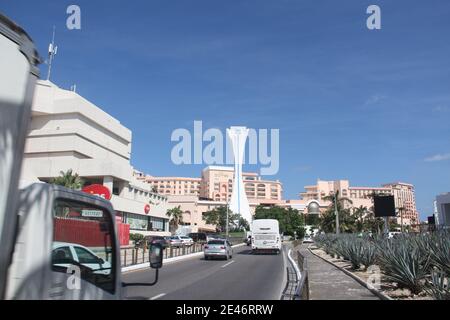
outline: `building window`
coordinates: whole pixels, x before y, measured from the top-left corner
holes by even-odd
[[[130,213],[126,213],[124,214],[125,220],[125,222],[130,225],[130,230],[136,230],[147,231],[149,226],[148,221],[148,217],[146,216]]]
[[[149,217],[150,222],[151,224],[150,226],[152,231],[165,231],[166,221],[168,220],[161,218],[153,217]]]

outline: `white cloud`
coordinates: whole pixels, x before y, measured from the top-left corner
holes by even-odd
[[[450,160],[450,153],[445,153],[447,154],[437,154],[432,156],[425,159],[426,162],[432,162],[441,161]]]
[[[368,106],[371,105],[376,104],[381,101],[387,98],[385,95],[377,94],[375,94],[371,96],[365,101],[364,106]]]

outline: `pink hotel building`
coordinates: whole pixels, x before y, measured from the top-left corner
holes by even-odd
[[[231,197],[233,185],[233,167],[211,166],[207,166],[202,172],[201,178],[173,177],[164,177],[142,176],[138,178],[145,181],[155,187],[158,193],[164,195],[196,195],[202,198],[206,198],[215,201],[227,202]],[[244,173],[243,176],[245,188],[248,199],[273,200],[282,200],[282,184],[278,181],[264,180],[255,173]]]
[[[324,212],[332,202],[323,199],[339,190],[340,196],[349,198],[353,203],[345,206],[356,208],[362,206],[370,210],[374,206],[369,194],[379,194],[394,195],[396,208],[402,208],[403,224],[408,225],[419,223],[419,217],[416,207],[414,186],[408,183],[396,182],[385,184],[379,187],[364,187],[350,186],[349,180],[324,181],[319,179],[315,185],[304,186],[305,190],[298,195],[300,199],[288,200],[283,200],[283,192],[282,183],[277,180],[264,180],[257,174],[248,172],[243,174],[246,193],[249,200],[250,207],[252,214],[258,205],[291,207],[305,214],[319,214]],[[168,197],[168,203],[172,206],[180,205],[184,213],[185,224],[193,226],[193,231],[214,231],[214,226],[205,225],[201,218],[203,212],[227,204],[231,197],[233,184],[233,167],[209,166],[203,170],[200,178],[176,177],[155,177],[136,172],[137,178],[150,184],[160,194]],[[400,225],[401,221],[400,215],[397,220]]]
[[[416,208],[414,185],[401,182],[396,182],[384,184],[380,187],[358,187],[350,186],[349,180],[324,181],[318,180],[316,185],[305,186],[305,191],[300,193],[300,199],[307,202],[316,201],[319,205],[322,212],[331,204],[330,201],[324,200],[325,197],[339,191],[340,196],[348,198],[352,201],[351,205],[347,203],[346,206],[356,208],[362,206],[370,210],[373,206],[372,199],[368,196],[372,194],[389,195],[394,195],[396,208],[401,210],[404,225],[419,224],[419,214]],[[401,223],[400,213],[397,222]]]

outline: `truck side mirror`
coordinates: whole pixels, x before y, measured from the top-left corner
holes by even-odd
[[[158,281],[159,269],[162,267],[163,263],[163,249],[161,244],[157,243],[152,243],[151,245],[150,243],[149,254],[150,267],[157,270],[155,272],[155,278],[153,282],[149,283],[122,283],[122,287],[137,286],[151,286],[155,285]]]
[[[150,246],[149,258],[150,262],[150,267],[154,269],[158,269],[162,267],[163,263],[163,249],[161,244],[157,243],[152,243]]]

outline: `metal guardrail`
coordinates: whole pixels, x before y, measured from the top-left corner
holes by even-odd
[[[282,300],[309,300],[309,281],[307,265],[307,259],[297,250],[297,258],[295,261],[288,252],[288,258],[292,265],[292,268],[287,267],[287,283],[285,288],[283,292]]]
[[[121,267],[125,267],[143,263],[149,262],[149,252],[148,248],[144,247],[137,247],[131,246],[129,247],[122,247],[120,251]],[[170,246],[166,247],[163,251],[163,257],[164,259],[176,257],[185,255],[193,253],[202,252],[204,248],[205,243],[195,243],[190,246],[182,246],[178,247]]]
[[[301,251],[297,251],[297,263],[299,267],[301,274],[300,282],[297,287],[296,294],[295,292],[294,300],[309,300],[309,278],[307,264],[307,259],[299,252]]]
[[[149,262],[148,248],[145,246],[129,246],[125,247],[121,247],[120,253],[121,261],[121,267],[125,267],[143,263]],[[190,246],[182,246],[178,247],[170,246],[166,247],[163,252],[163,259],[171,258],[185,255],[193,253],[202,252],[206,243],[202,242],[198,242]],[[238,244],[243,243],[243,238],[229,238],[229,241],[234,245]]]

